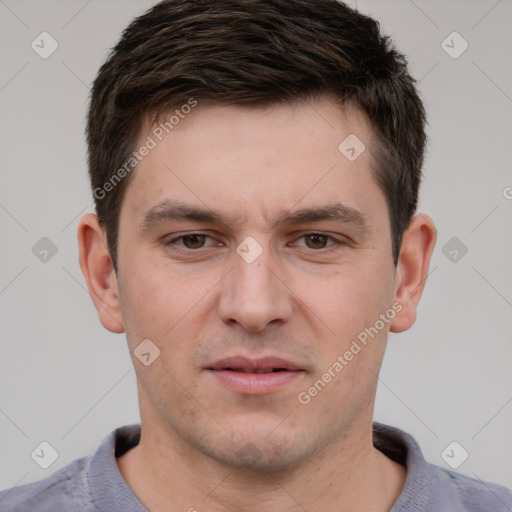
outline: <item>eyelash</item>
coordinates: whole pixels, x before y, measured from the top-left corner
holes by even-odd
[[[330,252],[339,248],[339,246],[347,245],[347,242],[334,238],[333,236],[318,232],[309,232],[301,235],[297,240],[299,240],[305,237],[317,235],[318,236],[324,237],[334,242],[334,244],[329,247],[317,249],[311,249],[305,246],[305,249],[308,249],[314,252],[320,253],[323,252],[324,254]],[[167,247],[175,246],[174,248],[179,251],[189,253],[198,253],[206,248],[202,247],[197,249],[181,248],[183,247],[178,248],[177,242],[187,237],[196,235],[203,236],[208,238],[212,238],[211,236],[205,233],[197,232],[191,232],[172,239],[164,244]]]

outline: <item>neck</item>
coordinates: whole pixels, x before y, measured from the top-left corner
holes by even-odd
[[[177,437],[155,428],[147,429],[142,425],[140,444],[117,459],[120,472],[136,496],[149,510],[161,512],[180,510],[223,512],[244,510],[248,512],[260,511],[264,502],[265,507],[284,512],[296,512],[306,509],[312,512],[339,509],[347,512],[354,510],[389,511],[398,497],[405,481],[406,469],[393,461],[372,446],[372,425],[370,421],[354,423],[344,435],[328,444],[319,452],[302,463],[287,470],[267,472],[229,467],[205,455]]]

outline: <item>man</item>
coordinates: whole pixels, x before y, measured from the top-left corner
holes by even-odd
[[[100,71],[92,91],[87,130],[90,174],[97,215],[86,214],[79,223],[80,264],[103,327],[115,333],[125,332],[137,375],[141,424],[119,428],[104,440],[96,454],[76,461],[44,480],[0,492],[1,511],[284,511],[511,511],[512,493],[503,487],[475,480],[426,463],[415,440],[401,430],[372,422],[377,380],[389,332],[403,332],[413,324],[437,235],[431,218],[416,211],[425,143],[425,112],[403,58],[381,34],[375,21],[334,0],[218,0],[214,1],[168,0],[132,22]]]

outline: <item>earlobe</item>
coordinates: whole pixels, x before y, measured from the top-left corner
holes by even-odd
[[[427,279],[431,256],[435,246],[436,238],[436,229],[432,220],[428,215],[418,214],[413,217],[408,228],[404,233],[396,273],[395,301],[401,303],[401,309],[390,324],[390,332],[403,332],[412,326],[416,319],[416,310]]]
[[[104,232],[98,221],[97,215],[87,214],[80,219],[77,235],[79,246],[79,263],[101,323],[108,330],[115,333],[120,333],[124,332],[120,305],[117,279],[109,252]]]

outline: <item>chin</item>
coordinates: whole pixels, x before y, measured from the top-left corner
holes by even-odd
[[[292,467],[296,467],[302,460],[306,460],[315,450],[313,441],[310,437],[308,445],[304,443],[305,436],[297,436],[296,433],[288,432],[284,429],[278,436],[273,431],[276,427],[275,421],[272,426],[268,428],[254,429],[254,424],[251,430],[238,430],[232,437],[228,445],[218,450],[213,449],[210,454],[214,459],[233,468],[262,472],[277,472],[284,471]]]

